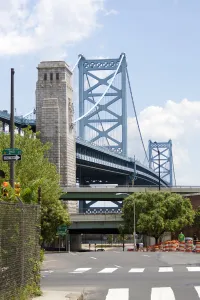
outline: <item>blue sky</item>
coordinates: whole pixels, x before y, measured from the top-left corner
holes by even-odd
[[[72,65],[76,62],[78,54],[82,53],[86,58],[95,57],[104,57],[117,58],[122,52],[126,53],[135,101],[140,120],[142,130],[146,144],[149,138],[163,140],[173,139],[174,151],[174,159],[180,184],[193,183],[198,184],[198,171],[194,174],[193,167],[197,165],[198,140],[200,109],[200,91],[199,87],[200,77],[200,61],[199,57],[200,49],[200,17],[200,1],[196,0],[124,0],[101,0],[97,1],[89,0],[59,0],[55,2],[51,0],[30,1],[22,0],[10,0],[5,3],[0,3],[0,63],[1,67],[0,80],[1,84],[0,93],[0,109],[9,109],[10,85],[10,68],[15,67],[15,101],[18,114],[25,114],[35,106],[35,87],[37,76],[36,67],[41,60],[51,60],[63,59]],[[140,148],[135,147],[138,137],[132,113],[129,113],[131,131],[136,133],[129,137],[130,154],[136,153],[140,156]],[[183,164],[190,170],[183,175]]]

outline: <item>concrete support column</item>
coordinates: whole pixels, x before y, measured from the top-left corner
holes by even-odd
[[[70,234],[70,251],[74,251],[74,252],[82,250],[81,249],[81,234]]]

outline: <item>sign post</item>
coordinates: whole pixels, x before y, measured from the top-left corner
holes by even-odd
[[[62,235],[62,237],[66,236],[66,241],[67,239],[67,225],[60,225],[57,229],[57,234],[59,237],[59,253],[60,251],[60,238]],[[67,244],[66,247],[67,249]]]
[[[11,96],[10,119],[10,147],[11,149],[14,148],[15,141],[14,130],[14,75],[15,73],[14,68],[11,68]],[[14,161],[12,158],[10,161],[10,183],[12,188],[14,188],[15,166]]]

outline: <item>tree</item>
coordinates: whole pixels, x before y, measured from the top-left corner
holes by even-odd
[[[24,203],[38,203],[38,188],[41,187],[41,231],[43,240],[50,242],[54,239],[58,226],[64,224],[68,225],[70,222],[66,206],[59,200],[59,198],[62,192],[59,183],[59,177],[55,165],[49,162],[48,158],[48,152],[50,148],[50,143],[42,144],[38,138],[38,134],[34,134],[28,127],[23,132],[23,136],[19,135],[15,135],[15,147],[22,150],[22,160],[15,163],[15,181],[20,183],[21,189],[20,197]],[[0,151],[6,148],[9,148],[9,135],[0,132]],[[6,173],[6,178],[2,181],[9,180],[9,164],[0,160],[0,169]],[[10,190],[8,199],[13,198]]]
[[[131,195],[124,200],[123,205],[123,212],[122,216],[124,220],[125,227],[130,229],[128,231],[133,233],[134,215],[134,203],[135,201],[136,219],[136,230],[141,233],[155,238],[157,244],[159,239],[163,233],[168,231],[172,232],[180,230],[184,227],[193,223],[194,219],[194,211],[192,207],[191,203],[189,199],[185,198],[178,194],[167,192],[148,192],[146,193],[136,193]]]
[[[200,206],[196,209],[195,213],[194,222],[194,226],[198,228],[200,228]]]

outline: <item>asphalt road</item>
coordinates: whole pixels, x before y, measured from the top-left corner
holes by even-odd
[[[134,299],[144,300],[148,299],[153,300],[195,300],[200,299],[200,254],[188,253],[145,253],[123,252],[116,250],[111,251],[99,252],[47,254],[42,273],[42,286],[44,290],[61,291],[84,291],[86,300],[123,300]]]

